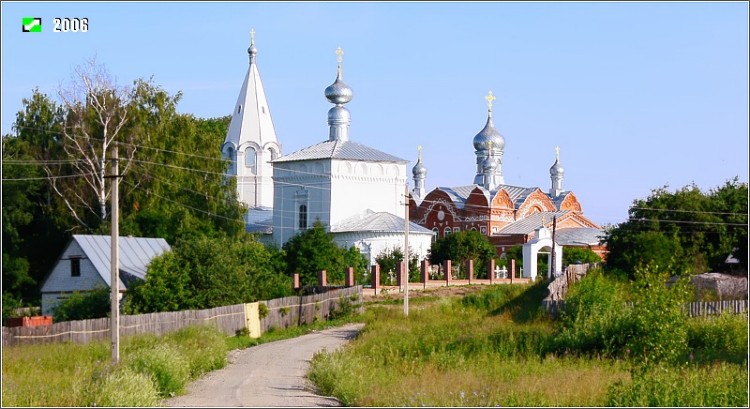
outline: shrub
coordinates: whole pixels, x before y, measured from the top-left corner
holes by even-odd
[[[740,314],[724,313],[717,317],[697,318],[689,320],[687,328],[687,343],[689,348],[699,354],[699,358],[710,360],[720,358],[724,358],[732,362],[741,363],[747,360],[748,330],[748,314]]]
[[[72,296],[60,302],[53,310],[53,320],[56,322],[91,319],[107,317],[111,311],[111,290],[105,287],[100,287],[91,291],[83,293],[79,292],[74,292]]]
[[[207,325],[200,326],[190,326],[170,334],[165,337],[168,342],[175,345],[188,362],[190,378],[194,379],[208,372],[222,368],[226,365],[227,361],[226,356],[227,349],[225,337],[217,328]]]

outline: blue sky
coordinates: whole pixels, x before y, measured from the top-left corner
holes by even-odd
[[[413,166],[420,144],[427,171],[427,188],[472,184],[476,161],[471,140],[485,125],[487,110],[485,95],[492,89],[494,123],[506,140],[503,169],[506,184],[550,189],[549,171],[558,145],[565,172],[564,188],[577,194],[586,216],[601,224],[623,222],[633,200],[647,197],[652,189],[668,185],[670,191],[695,182],[705,192],[736,176],[748,182],[748,4],[744,2],[610,2],[596,3],[518,2],[352,2],[348,3],[268,2],[106,2],[2,2],[2,133],[10,133],[15,115],[35,87],[52,96],[68,81],[75,67],[94,57],[106,66],[121,86],[148,77],[171,93],[184,92],[179,110],[202,118],[231,114],[248,65],[249,30],[255,28],[258,64],[283,154],[326,140],[328,103],[322,92],[336,78],[336,47],[344,49],[343,79],[354,90],[350,139],[409,160]],[[89,32],[52,33],[54,17],[88,17]],[[21,17],[42,17],[43,33],[21,33]]]

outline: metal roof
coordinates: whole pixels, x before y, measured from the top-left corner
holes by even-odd
[[[119,237],[119,270],[141,279],[145,279],[146,272],[148,265],[153,258],[171,249],[168,243],[163,238]],[[73,239],[77,242],[83,251],[107,285],[111,285],[110,277],[111,261],[111,236],[99,235],[73,235]]]
[[[561,245],[577,246],[584,245],[599,245],[601,240],[605,235],[605,231],[601,229],[590,228],[586,227],[579,228],[563,228],[555,230],[555,241]]]
[[[245,230],[249,233],[263,233],[270,234],[272,233],[273,217],[273,208],[261,207],[257,207],[249,209],[249,210],[245,217]]]
[[[408,161],[356,142],[348,141],[335,140],[333,141],[326,141],[310,146],[276,159],[271,162],[276,163],[320,159],[337,159],[378,162],[384,162],[407,163]]]
[[[377,232],[404,233],[404,219],[387,212],[374,212],[368,209],[365,213],[353,216],[343,220],[331,229],[331,233],[354,232]],[[409,222],[409,228],[410,234],[427,234],[432,235],[432,231],[425,228],[413,222]]]
[[[496,233],[500,235],[509,234],[529,234],[533,232],[538,228],[542,226],[542,222],[544,219],[544,224],[548,224],[552,223],[554,217],[560,218],[570,212],[567,210],[563,211],[549,212],[538,212],[528,216],[518,221],[511,223],[500,230]]]

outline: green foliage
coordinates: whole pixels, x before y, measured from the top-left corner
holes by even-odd
[[[95,289],[87,292],[75,292],[68,298],[61,301],[53,310],[53,318],[54,322],[100,318],[109,316],[111,312],[111,292],[109,288],[103,287],[99,287]]]
[[[454,266],[458,263],[460,271],[465,273],[465,262],[470,259],[474,260],[474,265],[475,277],[480,278],[486,277],[487,271],[487,261],[497,256],[496,251],[494,247],[486,236],[474,230],[463,231],[451,234],[432,243],[430,253],[430,262],[433,264],[440,264],[446,260],[452,260]]]
[[[636,376],[629,382],[620,381],[614,384],[609,388],[606,406],[615,407],[748,407],[747,376],[747,366],[724,364],[719,365],[693,368],[686,366],[675,366],[658,365],[651,368],[643,374]]]
[[[607,235],[606,242],[608,248],[607,265],[611,268],[632,274],[633,268],[648,264],[666,267],[670,263],[678,272],[688,268],[691,273],[703,273],[707,271],[726,271],[725,259],[731,252],[741,259],[740,270],[747,274],[747,254],[748,192],[746,183],[740,183],[736,177],[719,188],[704,193],[694,184],[670,193],[666,187],[654,190],[646,199],[634,201],[629,211],[629,220],[610,230]]]
[[[292,290],[287,277],[280,273],[272,270],[271,256],[265,247],[249,235],[234,238],[222,235],[214,237],[197,236],[189,239],[183,237],[170,251],[154,259],[149,267],[145,282],[132,289],[125,305],[125,311],[131,314],[189,309],[202,309],[228,305],[253,302],[264,299],[271,299],[291,295]]]
[[[717,317],[698,318],[689,320],[687,330],[687,340],[688,348],[694,353],[693,358],[697,361],[706,361],[723,360],[739,364],[747,361],[748,355],[748,314],[738,314],[724,313]]]
[[[382,249],[381,253],[376,256],[375,261],[380,266],[381,274],[381,285],[395,285],[395,273],[399,264],[404,260],[403,248],[395,245],[392,249]],[[410,246],[409,251],[410,256],[409,265],[409,282],[419,282],[421,273],[419,263],[419,258],[415,251]],[[394,271],[394,282],[389,282],[388,272]]]
[[[555,341],[555,348],[559,351],[575,352],[587,354],[602,353],[612,356],[623,355],[625,343],[634,335],[630,318],[630,311],[625,308],[625,301],[623,284],[608,276],[604,275],[600,269],[594,269],[585,276],[582,280],[571,287],[565,299],[565,305],[560,318],[560,328]]]
[[[563,259],[562,264],[565,266],[575,264],[598,263],[602,261],[600,256],[593,251],[589,248],[585,248],[569,246],[565,246],[563,252]]]
[[[344,285],[344,275],[346,268],[350,266],[355,268],[355,276],[362,278],[367,267],[367,261],[354,246],[347,249],[341,249],[334,241],[332,235],[326,232],[325,228],[321,222],[316,220],[313,227],[298,234],[284,244],[283,249],[286,255],[286,271],[289,276],[295,273],[300,273],[300,286],[318,285],[318,275],[321,270],[326,270],[328,285]]]
[[[164,341],[173,344],[181,354],[187,360],[189,369],[189,379],[196,379],[207,373],[224,367],[227,363],[227,348],[224,334],[214,326],[206,325],[196,325],[187,327],[175,332],[168,334],[164,337]]]
[[[632,288],[633,295],[632,322],[633,335],[627,342],[626,346],[638,361],[646,364],[664,361],[673,363],[685,356],[687,341],[687,315],[682,308],[689,298],[688,280],[687,276],[680,277],[668,287],[668,273],[662,270],[654,270],[638,269],[636,273],[637,279]]]

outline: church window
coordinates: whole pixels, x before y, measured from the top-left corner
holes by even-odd
[[[245,152],[245,163],[247,167],[254,167],[256,164],[256,152],[254,148],[248,148]]]
[[[472,231],[477,231],[477,228],[476,227],[472,227],[471,230]]]
[[[228,173],[230,174],[234,174],[236,173],[235,168],[235,163],[234,150],[230,146],[226,151],[226,156],[229,160]]]
[[[299,229],[303,230],[307,228],[307,206],[303,204],[299,206]]]
[[[432,238],[432,242],[436,242],[439,236],[439,229],[436,227],[432,229],[433,234]]]
[[[454,227],[453,230],[453,232],[460,232],[460,228],[458,227]]]
[[[261,109],[263,114],[264,114],[266,113],[265,106],[262,106]]]
[[[241,107],[243,106],[239,105],[238,104],[237,113],[239,114],[241,110]]]
[[[480,230],[481,234],[485,235],[487,234],[487,230],[486,227],[481,227]]]
[[[446,227],[444,233],[444,237],[446,237],[452,233],[452,231],[451,227]]]

